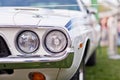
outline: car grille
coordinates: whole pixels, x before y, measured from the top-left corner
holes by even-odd
[[[10,55],[11,55],[10,51],[4,39],[0,36],[0,59],[2,57],[6,57]]]

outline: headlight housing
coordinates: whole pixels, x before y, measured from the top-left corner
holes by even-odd
[[[25,31],[20,32],[18,36],[17,37],[16,44],[17,42],[17,47],[19,50],[20,51],[24,53],[30,54],[31,53],[35,52],[39,47],[40,42],[38,36],[35,32],[29,30],[25,30]]]
[[[50,32],[49,30],[45,36],[44,40],[43,41],[45,48],[45,49],[51,53],[59,53],[64,51],[68,45],[68,39],[66,35],[63,31],[59,30],[50,30]]]

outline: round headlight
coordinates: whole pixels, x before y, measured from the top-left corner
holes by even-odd
[[[68,41],[66,35],[61,31],[57,30],[53,30],[49,32],[48,32],[44,40],[44,43],[47,50],[52,53],[59,53],[63,51],[64,51],[68,44]]]
[[[37,34],[31,31],[27,30],[26,30],[22,32],[18,35],[17,40],[17,45],[18,49],[24,53],[29,53],[27,54],[32,53],[34,52],[38,49],[39,45],[40,42],[38,37]]]

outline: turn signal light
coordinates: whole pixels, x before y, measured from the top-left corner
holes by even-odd
[[[38,72],[33,72],[29,73],[29,79],[32,80],[46,80],[44,75],[42,73]]]
[[[83,43],[82,42],[79,46],[79,48],[82,48],[83,47]]]

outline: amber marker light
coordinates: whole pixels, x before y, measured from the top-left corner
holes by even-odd
[[[79,48],[82,48],[83,47],[83,43],[80,43]]]
[[[33,72],[29,73],[29,79],[32,80],[46,80],[44,75],[42,73],[38,72]]]

